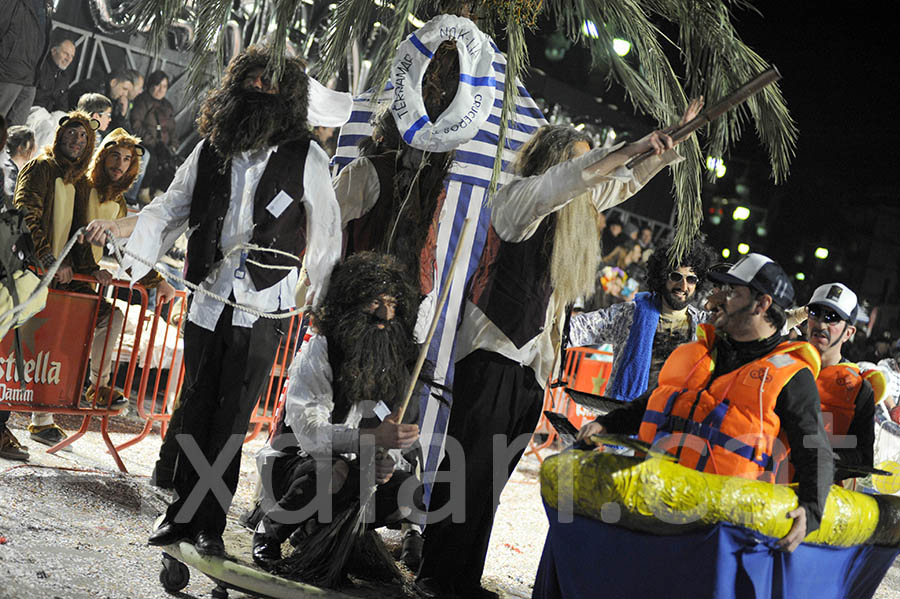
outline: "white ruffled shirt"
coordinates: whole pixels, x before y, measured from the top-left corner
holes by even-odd
[[[226,298],[233,294],[236,302],[267,313],[296,308],[295,291],[300,274],[299,267],[293,269],[278,283],[264,290],[256,290],[250,276],[236,277],[235,272],[240,267],[241,251],[229,252],[232,248],[250,242],[253,228],[254,193],[275,146],[260,150],[240,153],[232,158],[231,175],[231,199],[223,223],[219,244],[225,258],[216,265],[201,284],[202,288]],[[304,167],[304,204],[307,222],[306,250],[304,263],[310,282],[305,303],[315,304],[324,297],[332,268],[340,258],[341,243],[340,212],[330,181],[329,158],[317,143],[311,141]],[[128,250],[156,262],[187,228],[196,179],[202,140],[178,170],[166,193],[158,197],[141,211],[136,225],[126,245]],[[208,330],[214,330],[225,304],[202,293],[195,293],[188,317],[191,322]],[[146,265],[126,256],[121,269],[131,268],[131,280],[135,282],[150,270]],[[258,317],[251,313],[235,309],[232,318],[232,326],[251,327]]]

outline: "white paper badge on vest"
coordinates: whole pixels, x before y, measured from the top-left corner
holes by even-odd
[[[400,133],[406,143],[420,150],[436,152],[450,151],[471,140],[486,121],[493,107],[496,89],[493,65],[493,51],[490,38],[478,29],[471,20],[453,15],[438,15],[414,32],[401,43],[395,56],[391,71],[391,82],[395,91],[391,107]],[[445,41],[456,41],[459,58],[460,72],[456,95],[448,108],[433,122],[428,118],[422,95],[422,77],[436,50]]]

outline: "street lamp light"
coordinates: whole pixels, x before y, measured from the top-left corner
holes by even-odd
[[[734,209],[732,217],[736,221],[743,221],[748,219],[750,215],[750,211],[749,208],[743,206],[739,206]]]
[[[749,245],[745,243],[739,243],[737,247],[738,254],[739,253],[743,255],[744,255],[748,253],[750,249]]]
[[[805,279],[805,275],[803,272],[799,272],[795,274],[795,279],[799,281],[804,281]]]
[[[627,55],[630,51],[631,47],[631,43],[624,39],[618,38],[614,38],[613,43],[613,49],[618,56],[623,57]]]
[[[828,258],[829,252],[828,248],[821,247],[817,247],[814,253],[814,256],[819,259],[824,260]]]
[[[728,258],[730,257],[730,249],[728,248],[724,248],[721,253],[722,257],[727,259]]]

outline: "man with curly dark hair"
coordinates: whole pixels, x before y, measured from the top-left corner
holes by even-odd
[[[270,570],[281,557],[281,544],[308,519],[317,515],[323,520],[323,502],[329,503],[332,514],[341,513],[360,490],[360,480],[373,475],[360,469],[366,443],[389,450],[376,456],[374,478],[378,485],[375,497],[375,525],[401,521],[409,514],[418,514],[420,522],[424,515],[421,487],[411,496],[414,504],[401,506],[400,486],[414,474],[396,469],[402,458],[400,451],[408,448],[418,439],[418,411],[412,402],[400,423],[393,414],[395,404],[402,400],[418,352],[413,333],[419,300],[417,287],[401,262],[392,255],[362,252],[352,255],[334,270],[326,298],[312,316],[312,335],[292,363],[283,417],[270,442],[256,458],[263,483],[262,507],[265,514],[256,527],[253,542],[253,560],[262,567]]]
[[[179,169],[167,192],[143,209],[139,216],[115,221],[93,221],[87,236],[90,241],[102,240],[109,229],[117,237],[130,236],[126,249],[154,263],[189,226],[192,231],[188,241],[186,279],[208,293],[194,293],[184,336],[185,381],[179,405],[175,408],[154,474],[155,485],[176,490],[179,498],[169,506],[163,522],[148,540],[151,545],[165,545],[183,538],[193,539],[199,554],[224,555],[225,516],[238,481],[241,440],[283,334],[282,320],[268,316],[293,310],[302,257],[311,284],[306,299],[309,304],[322,295],[330,272],[340,255],[340,214],[330,183],[327,155],[313,139],[307,119],[310,86],[302,60],[286,58],[279,79],[273,79],[270,50],[252,46],[231,60],[220,86],[208,94],[197,125],[203,138]],[[211,465],[226,451],[231,459],[222,475],[228,493],[215,481],[202,480],[194,463],[203,456]],[[127,256],[121,267],[130,269],[135,281],[149,270],[144,264]],[[227,298],[243,307],[237,310],[218,298]],[[191,505],[187,503],[193,491],[198,496]]]
[[[671,352],[679,345],[696,339],[696,326],[709,320],[709,314],[691,303],[706,281],[706,274],[715,257],[709,247],[697,239],[674,269],[669,262],[670,243],[665,244],[654,252],[648,260],[647,292],[638,293],[633,301],[616,304],[603,310],[574,315],[571,320],[570,345],[578,346],[608,343],[614,345],[614,363],[605,394],[614,399],[629,401],[641,395],[646,389],[655,387],[660,368]]]

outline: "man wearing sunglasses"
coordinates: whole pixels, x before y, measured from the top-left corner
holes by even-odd
[[[651,255],[647,264],[649,292],[638,293],[633,301],[616,304],[602,310],[574,315],[571,320],[569,339],[571,347],[608,343],[614,346],[614,360],[605,395],[618,400],[630,401],[656,385],[656,381],[663,363],[677,346],[696,339],[696,327],[709,319],[710,314],[698,308],[691,303],[704,282],[713,258],[711,250],[700,241],[695,241],[676,268],[671,268],[668,255],[672,243],[664,244]]]
[[[660,373],[657,387],[625,406],[598,418],[579,433],[579,437],[607,432],[617,434],[638,434],[640,439],[673,453],[680,464],[705,472],[749,478],[767,479],[788,454],[796,472],[798,507],[785,516],[794,520],[789,533],[778,542],[778,548],[791,553],[809,533],[817,529],[833,477],[833,454],[824,429],[815,378],[819,369],[818,355],[808,342],[787,342],[781,332],[794,297],[794,289],[785,271],[765,255],[749,253],[725,273],[710,272],[710,279],[720,284],[723,302],[712,326],[702,325],[695,342],[679,346],[666,361]],[[786,437],[790,451],[780,442]]]
[[[823,284],[815,290],[807,305],[808,318],[807,323],[808,340],[820,353],[822,367],[817,380],[825,428],[833,436],[845,436],[854,446],[845,448],[846,443],[840,443],[833,449],[837,459],[835,481],[855,476],[840,468],[846,466],[873,467],[875,397],[873,389],[867,378],[881,375],[879,370],[862,373],[858,365],[842,360],[842,347],[856,332],[855,322],[859,311],[856,294],[842,283]]]

